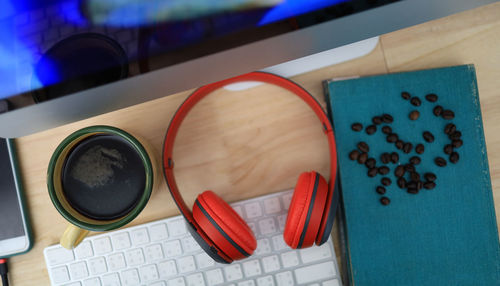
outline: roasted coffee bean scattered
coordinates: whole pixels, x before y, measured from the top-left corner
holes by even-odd
[[[392,123],[394,119],[393,118],[390,114],[383,114],[382,117],[382,121],[385,123]]]
[[[411,187],[413,188],[408,188],[407,191],[407,193],[412,194],[418,194],[419,190],[416,188]]]
[[[378,168],[378,173],[382,175],[385,175],[389,173],[390,169],[386,166],[383,166]]]
[[[418,119],[420,115],[419,111],[415,110],[411,112],[410,111],[409,118],[411,120],[416,120]]]
[[[382,197],[380,200],[381,204],[385,206],[385,205],[389,205],[390,203],[390,199],[386,197]]]
[[[400,189],[402,189],[406,188],[406,179],[402,177],[399,177],[397,180],[397,184]]]
[[[382,128],[382,132],[387,135],[391,133],[392,133],[392,128],[389,126],[383,126]]]
[[[408,92],[404,91],[401,93],[401,97],[406,100],[407,100],[411,98],[411,96]]]
[[[381,195],[385,194],[386,193],[386,189],[382,186],[377,186],[376,188],[376,192]]]
[[[380,157],[381,160],[383,164],[387,164],[389,163],[391,158],[389,153],[382,153]]]
[[[373,158],[368,158],[366,162],[365,161],[365,166],[369,169],[374,168],[376,164],[376,160]]]
[[[411,164],[416,165],[420,164],[421,162],[421,161],[420,157],[416,156],[414,156],[409,159],[409,160]]]
[[[423,188],[423,182],[421,181],[417,181],[417,189],[420,190]]]
[[[402,140],[397,140],[395,144],[396,148],[400,150],[403,149],[404,143]]]
[[[405,171],[409,172],[413,172],[415,171],[415,167],[411,164],[408,164],[404,165],[404,167]]]
[[[452,142],[452,146],[455,148],[459,148],[463,145],[463,141],[460,139],[456,140],[453,140]]]
[[[441,115],[443,119],[449,120],[453,119],[455,116],[453,111],[449,110],[443,110]]]
[[[451,163],[456,164],[459,160],[459,154],[456,152],[454,152],[450,154],[449,159]]]
[[[370,125],[365,128],[365,132],[369,135],[371,135],[375,133],[377,129],[375,125]]]
[[[358,159],[357,160],[359,164],[364,164],[367,160],[368,158],[368,154],[366,153],[362,153],[358,156]]]
[[[454,132],[450,135],[449,136],[450,139],[453,140],[457,140],[461,138],[462,134],[460,131],[456,131]]]
[[[357,144],[357,148],[361,151],[366,153],[369,152],[369,147],[367,143],[365,142],[360,142]]]
[[[428,181],[435,181],[437,178],[435,174],[433,173],[427,172],[429,173],[425,173],[424,176],[424,178]]]
[[[424,145],[422,144],[417,144],[415,148],[415,150],[417,154],[421,154],[424,153],[425,149]]]
[[[432,133],[428,131],[424,131],[423,133],[423,137],[426,142],[431,143],[434,141],[434,137]]]
[[[433,114],[436,116],[441,116],[441,115],[443,111],[443,107],[438,105],[439,106],[436,106],[433,110]]]
[[[410,174],[410,178],[411,180],[416,182],[420,181],[420,174],[416,172],[411,172]]]
[[[379,170],[375,167],[370,169],[369,169],[367,173],[368,177],[375,177],[377,175],[378,171]]]
[[[408,142],[404,144],[403,147],[403,152],[407,154],[410,153],[413,147],[414,146],[410,143]]]
[[[449,135],[453,134],[456,130],[456,126],[452,123],[450,123],[446,125],[444,131],[445,134]]]
[[[382,185],[387,186],[391,185],[392,182],[390,178],[386,177],[383,177],[381,180]]]
[[[408,181],[406,185],[407,187],[408,188],[413,188],[417,189],[417,182],[415,181],[409,181],[409,183]]]
[[[386,138],[387,142],[392,143],[396,142],[398,139],[398,135],[394,133],[392,133],[388,135],[387,136]]]
[[[349,153],[349,158],[352,160],[357,160],[360,154],[358,150],[354,150]]]
[[[398,153],[394,152],[392,152],[390,156],[390,159],[393,164],[395,164],[399,161],[399,157]]]
[[[432,181],[428,181],[424,183],[423,182],[423,186],[424,188],[429,190],[435,188],[436,184],[436,183]]]
[[[360,123],[354,123],[351,125],[351,129],[354,131],[358,132],[362,130],[363,129],[363,125]]]
[[[376,125],[378,125],[382,123],[382,118],[380,116],[376,116],[372,118],[372,123]]]
[[[405,169],[403,165],[400,165],[395,168],[394,175],[397,177],[403,177],[405,173]]]
[[[441,157],[436,157],[435,160],[434,159],[436,165],[440,167],[443,167],[447,165],[447,163],[445,159]]]
[[[432,102],[436,102],[438,98],[439,97],[435,94],[431,93],[432,94],[427,94],[425,97],[427,101]]]
[[[419,98],[415,96],[416,97],[412,97],[410,100],[410,103],[415,106],[419,106],[421,105],[421,101],[420,98]]]
[[[446,144],[448,145],[445,145],[443,150],[445,154],[450,155],[453,151],[453,146],[450,144]]]

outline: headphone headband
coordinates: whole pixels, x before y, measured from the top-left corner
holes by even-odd
[[[176,183],[173,171],[174,166],[174,162],[172,158],[175,139],[179,128],[185,118],[191,109],[203,98],[215,90],[236,82],[249,81],[258,81],[276,85],[290,91],[299,97],[308,104],[315,113],[321,122],[329,143],[330,163],[330,176],[329,191],[334,191],[335,181],[337,170],[337,158],[335,141],[331,124],[326,114],[314,97],[301,87],[293,82],[282,77],[273,74],[261,72],[252,72],[247,74],[242,75],[210,84],[201,87],[194,91],[182,104],[178,109],[171,121],[166,134],[163,152],[163,163],[164,173],[167,185],[174,200],[183,215],[191,225],[195,225],[194,219],[190,210],[181,196]]]

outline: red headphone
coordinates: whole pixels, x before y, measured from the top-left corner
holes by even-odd
[[[215,90],[232,83],[246,81],[258,81],[273,84],[286,89],[297,95],[311,107],[320,120],[329,143],[330,159],[330,184],[318,173],[314,171],[302,173],[297,182],[290,205],[284,232],[284,240],[291,248],[302,248],[311,246],[315,243],[320,245],[327,241],[332,228],[338,199],[338,191],[334,188],[337,168],[337,160],[335,143],[332,127],[327,116],[317,101],[305,90],[296,84],[284,78],[272,74],[259,72],[254,72],[228,79],[204,86],[193,92],[178,109],[171,121],[166,134],[163,153],[163,163],[164,173],[169,190],[176,204],[187,221],[189,231],[205,252],[216,261],[222,263],[227,263],[250,256],[257,247],[256,240],[251,230],[244,220],[223,200],[211,191],[206,191],[199,195],[195,201],[192,213],[188,208],[178,189],[173,172],[174,164],[172,157],[174,142],[179,128],[183,120],[192,108],[203,98]]]

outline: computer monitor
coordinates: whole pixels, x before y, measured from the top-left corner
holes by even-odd
[[[8,104],[9,110],[0,114],[0,137],[17,137],[154,99],[247,72],[264,69],[279,73],[283,70],[289,70],[287,63],[293,63],[300,68],[294,74],[301,72],[302,62],[298,65],[296,60],[395,30],[484,5],[496,1],[439,0],[240,0],[129,0],[111,1],[89,0],[0,0],[0,109]]]

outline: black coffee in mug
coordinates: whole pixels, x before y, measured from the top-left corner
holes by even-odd
[[[70,204],[76,211],[89,218],[100,220],[111,220],[119,218],[129,213],[138,203],[145,190],[146,170],[139,154],[132,144],[117,135],[93,135],[79,142],[69,153],[64,163],[62,171],[62,182],[64,194]]]

